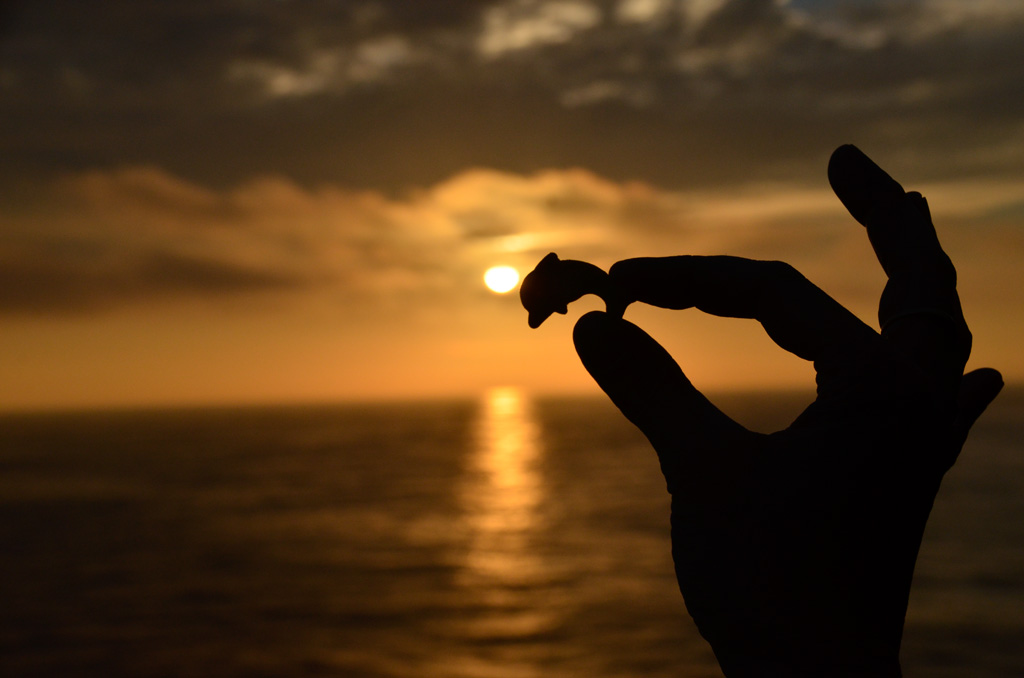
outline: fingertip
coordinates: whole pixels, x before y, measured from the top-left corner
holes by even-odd
[[[1004,386],[1004,381],[1000,372],[992,368],[979,368],[964,375],[961,383],[960,394],[961,403],[968,406],[972,404],[978,408],[979,415],[998,395]]]
[[[979,368],[967,374],[970,375],[974,375],[974,379],[983,379],[991,384],[998,384],[1000,389],[1004,385],[1004,381],[1000,372],[993,368],[984,367],[986,368]]]
[[[624,333],[629,330],[625,326],[630,326],[629,322],[602,311],[592,311],[580,317],[573,328],[573,340],[577,351],[588,370],[592,370],[598,363],[619,362],[613,358],[621,355]]]
[[[827,174],[830,182],[834,189],[837,180],[841,181],[842,175],[846,172],[846,168],[860,161],[860,156],[864,155],[862,151],[852,144],[844,144],[835,149],[831,155],[828,163]]]
[[[636,334],[644,334],[625,320],[615,318],[602,311],[593,311],[584,315],[576,322],[573,332],[573,341],[578,355],[584,367],[600,387],[631,421],[644,428],[637,416],[644,411],[645,390],[643,380],[637,381],[638,367],[633,361],[637,357],[636,337],[631,337],[628,328],[633,327],[637,330]]]
[[[609,318],[605,312],[599,311],[591,311],[579,318],[574,327],[573,334],[574,341],[582,340],[587,341],[593,336],[607,330]]]
[[[830,185],[837,196],[853,217],[861,224],[867,226],[877,206],[881,203],[903,195],[903,187],[857,147],[851,144],[845,144],[835,150],[829,160],[827,173]]]
[[[831,155],[828,164],[828,175],[831,180],[833,176],[840,177],[852,169],[862,167],[866,164],[875,165],[866,154],[853,144],[843,144],[836,148]]]
[[[962,445],[967,436],[970,429],[981,415],[999,394],[1004,385],[1002,375],[997,370],[990,368],[980,368],[964,375],[962,379],[957,401],[957,413],[954,423],[954,428]]]
[[[682,374],[677,364],[657,342],[641,329],[628,321],[600,311],[593,311],[580,318],[574,327],[573,338],[577,352],[588,372],[624,411],[636,409],[632,405],[655,394],[661,395],[666,389],[671,390]]]
[[[858,154],[863,155],[863,153],[858,147],[853,144],[848,143],[841,145],[834,150],[830,158],[829,165],[831,169],[833,163],[842,162],[846,156]]]

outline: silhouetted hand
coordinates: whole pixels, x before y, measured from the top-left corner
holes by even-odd
[[[1003,386],[999,372],[987,369],[962,374],[972,343],[957,297],[955,269],[939,245],[924,197],[904,190],[854,146],[842,146],[831,156],[828,178],[840,200],[864,227],[888,279],[880,304],[881,333],[876,332],[786,264],[727,257],[681,257],[623,260],[608,273],[627,298],[670,309],[696,308],[715,315],[758,319],[777,345],[815,364],[818,397],[788,429],[769,435],[750,432],[723,414],[692,386],[667,351],[635,325],[598,311],[584,316],[575,326],[574,341],[585,367],[625,415],[644,432],[656,450],[672,497],[672,549],[678,581],[689,611],[729,677],[804,676],[900,676],[898,656],[913,570],[925,524],[943,475],[955,461],[971,426]]]

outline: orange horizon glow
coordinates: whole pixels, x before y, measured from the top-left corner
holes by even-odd
[[[599,393],[571,347],[574,320],[601,302],[586,296],[536,330],[529,330],[511,271],[524,276],[549,252],[601,266],[637,256],[724,255],[786,261],[873,327],[885,279],[863,231],[832,194],[825,174],[830,154],[840,144],[855,143],[906,187],[926,195],[939,237],[958,270],[958,289],[975,342],[970,367],[995,366],[1009,382],[1024,382],[1024,202],[1024,115],[1017,97],[1024,4],[921,1],[917,12],[878,1],[873,11],[852,12],[837,2],[544,2],[457,3],[427,10],[424,3],[311,4],[300,13],[282,3],[229,3],[223,7],[185,8],[176,3],[138,3],[108,12],[70,12],[61,4],[29,3],[4,18],[0,75],[0,365],[0,410],[353,401],[470,397],[502,384],[531,393]],[[813,367],[775,348],[756,323],[631,306],[625,315],[666,347],[697,386],[710,391],[814,387]],[[502,283],[480,279],[506,266]],[[179,40],[183,24],[198,37]]]
[[[598,393],[573,352],[570,334],[575,317],[602,305],[595,297],[585,297],[537,330],[529,330],[514,287],[502,295],[482,288],[478,272],[497,259],[528,271],[549,249],[567,258],[589,258],[606,268],[618,257],[675,253],[736,255],[787,260],[870,324],[885,280],[865,236],[826,188],[691,194],[621,185],[577,172],[530,177],[478,173],[439,184],[434,191],[404,202],[371,195],[304,191],[281,183],[274,191],[240,189],[202,194],[208,210],[232,209],[234,217],[200,220],[174,206],[181,195],[194,202],[200,190],[150,173],[145,178],[122,172],[105,176],[91,173],[88,202],[70,202],[69,212],[46,217],[79,230],[122,228],[126,240],[137,223],[149,223],[146,247],[181,247],[187,237],[204,245],[202,257],[296,282],[229,296],[217,290],[172,290],[141,300],[113,297],[98,307],[14,315],[0,327],[2,345],[0,409],[333,401],[466,397],[503,383],[538,393]],[[1012,240],[1012,221],[984,216],[1015,193],[1010,185],[979,190],[968,185],[925,186],[944,243],[958,267],[960,294],[975,337],[973,366],[996,366],[1010,382],[1024,380],[1024,361],[1016,347],[1024,326],[1024,278]],[[696,311],[673,312],[633,305],[625,314],[666,346],[698,387],[716,390],[812,387],[812,367],[774,347],[755,322],[708,317]],[[395,254],[424,263],[426,275],[371,268],[353,259],[346,242],[304,220],[325,218],[357,227],[358,220],[393,219],[395,234],[413,240]],[[453,237],[458,218],[468,204],[478,214],[517,215],[520,233],[485,243]],[[662,227],[645,231],[621,220],[623,201],[633,202]],[[270,244],[281,238],[297,239],[312,256],[303,261],[284,258]],[[581,202],[580,214],[539,208],[565,191]],[[141,180],[158,200],[139,201],[134,187]],[[41,228],[38,216],[8,222],[25,229]],[[527,189],[537,195],[524,203],[520,196]],[[975,225],[987,220],[993,226],[980,232]]]

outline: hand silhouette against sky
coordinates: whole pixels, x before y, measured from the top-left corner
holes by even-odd
[[[963,375],[972,340],[961,311],[953,264],[940,247],[924,197],[907,192],[854,146],[837,148],[828,165],[829,179],[839,199],[864,227],[888,279],[879,307],[879,334],[786,264],[729,257],[686,256],[624,260],[611,267],[609,278],[625,298],[669,309],[695,308],[714,315],[757,319],[777,345],[815,364],[818,398],[787,429],[768,435],[750,432],[726,416],[693,387],[667,352],[641,329],[613,314],[594,312],[580,318],[573,333],[578,354],[595,381],[654,445],[672,497],[672,549],[680,590],[701,634],[709,641],[727,677],[793,677],[900,676],[899,651],[913,570],[925,524],[943,475],[955,461],[971,426],[1003,386],[999,373],[986,368]]]

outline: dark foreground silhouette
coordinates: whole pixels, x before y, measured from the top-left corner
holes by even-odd
[[[955,461],[971,426],[1003,386],[999,373],[988,368],[963,374],[972,343],[956,290],[956,271],[938,241],[924,197],[907,192],[854,146],[837,148],[828,165],[829,181],[840,200],[864,227],[888,279],[879,307],[879,334],[786,264],[722,256],[631,259],[614,264],[607,276],[616,298],[672,309],[696,308],[713,315],[757,319],[777,345],[815,364],[818,397],[789,428],[767,436],[749,431],[726,416],[693,387],[667,352],[640,328],[620,318],[620,308],[586,314],[574,327],[575,347],[585,367],[626,417],[642,430],[655,448],[672,498],[672,548],[677,578],[688,609],[728,677],[899,677],[899,652],[913,571],[925,524],[943,475]],[[553,284],[552,303],[530,302],[544,311],[564,312],[564,305],[585,293],[573,279],[560,285],[547,273],[539,297]]]

